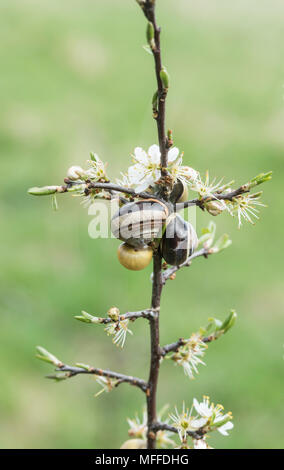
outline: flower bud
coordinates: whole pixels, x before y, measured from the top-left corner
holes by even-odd
[[[146,441],[141,439],[131,439],[126,441],[122,444],[121,449],[146,449]]]
[[[111,307],[108,311],[108,316],[114,321],[118,321],[119,319],[120,310],[116,307]]]
[[[74,181],[80,179],[80,177],[84,175],[85,172],[84,171],[80,166],[71,166],[67,171],[67,176],[70,180]]]
[[[208,202],[204,204],[204,205],[206,209],[212,216],[216,216],[220,214],[226,209],[226,205],[224,201],[214,200],[212,200]]]

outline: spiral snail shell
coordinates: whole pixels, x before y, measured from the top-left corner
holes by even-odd
[[[141,248],[148,244],[155,239],[161,236],[162,230],[169,214],[169,209],[166,204],[156,199],[152,199],[141,200],[137,202],[128,203],[121,207],[111,220],[111,231],[115,237],[125,242],[129,245],[136,248]]]
[[[183,219],[179,214],[173,213],[168,219],[166,225],[166,229],[162,238],[161,247],[162,256],[167,263],[176,266],[182,264],[193,252],[197,246],[198,242],[197,236],[195,230],[191,224]]]
[[[113,217],[111,221],[111,229],[114,236],[124,242],[119,247],[117,252],[119,261],[126,268],[132,270],[139,270],[145,268],[150,262],[152,258],[152,247],[149,246],[152,241],[161,239],[160,244],[161,253],[165,261],[169,264],[177,266],[183,263],[192,253],[196,247],[198,242],[195,230],[191,224],[187,222],[179,215],[173,212],[173,204],[167,204],[155,198],[148,199],[126,204],[121,207]],[[179,198],[183,189],[180,183],[176,189],[175,198]]]
[[[151,247],[145,245],[145,246],[138,249],[131,246],[126,243],[122,243],[118,248],[117,254],[119,262],[125,267],[130,270],[138,271],[144,269],[151,262],[153,253]]]

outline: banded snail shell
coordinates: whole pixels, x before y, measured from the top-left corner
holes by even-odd
[[[170,195],[170,201],[174,203],[179,203],[184,202],[188,200],[188,187],[186,183],[180,179],[177,179],[177,180],[174,185],[172,191]]]
[[[166,229],[163,236],[161,244],[162,255],[166,262],[171,265],[178,266],[184,262],[194,251],[198,244],[197,236],[195,230],[191,224],[183,219],[179,214],[172,214],[167,221]]]
[[[166,204],[158,200],[153,198],[126,204],[120,208],[118,212],[113,217],[111,221],[111,230],[114,236],[132,246],[138,248],[148,244],[153,240],[162,235],[162,229],[170,212]]]

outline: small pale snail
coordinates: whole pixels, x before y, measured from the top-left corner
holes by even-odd
[[[183,263],[193,252],[197,246],[198,242],[196,232],[191,224],[183,219],[180,215],[174,213],[167,219],[166,227],[161,244],[161,250],[163,258],[168,264],[177,266]]]
[[[141,270],[148,266],[152,259],[153,252],[151,247],[145,245],[139,248],[135,248],[131,246],[124,242],[118,247],[117,254],[119,262],[127,269],[136,271]]]

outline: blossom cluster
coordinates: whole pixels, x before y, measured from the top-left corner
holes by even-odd
[[[210,403],[210,398],[205,395],[200,403],[195,397],[192,406],[190,410],[185,408],[184,402],[182,410],[180,413],[175,407],[175,413],[170,414],[170,418],[177,431],[181,444],[181,448],[189,448],[187,442],[189,433],[195,436],[200,436],[197,440],[194,436],[193,443],[194,448],[201,448],[203,449],[210,448],[206,440],[207,434],[212,431],[217,430],[224,436],[228,436],[228,431],[233,428],[232,417],[230,412],[223,414],[224,409],[222,405],[214,405],[214,403]]]
[[[202,336],[194,332],[189,339],[185,341],[183,345],[170,357],[176,364],[182,366],[185,374],[191,379],[195,378],[194,377],[194,373],[199,373],[197,368],[199,364],[206,365],[200,358],[204,356],[207,346],[202,340]]]
[[[120,448],[126,449],[133,448],[147,449],[147,434],[148,430],[147,425],[147,414],[146,409],[143,409],[142,416],[141,420],[137,414],[133,419],[128,418],[127,420],[129,427],[128,436],[129,434],[130,439],[125,442]],[[157,447],[162,448],[175,447],[176,445],[175,441],[172,438],[173,432],[166,430],[159,430],[156,435],[157,441]],[[166,405],[158,414],[158,420],[161,420],[167,409],[169,405]],[[164,423],[168,423],[170,419],[165,419]]]
[[[206,449],[213,448],[207,443],[208,434],[216,430],[224,436],[228,436],[228,432],[233,428],[232,417],[230,412],[224,413],[224,409],[222,405],[215,405],[211,403],[209,397],[204,396],[201,403],[194,397],[191,409],[186,408],[184,402],[180,413],[176,407],[174,413],[170,413],[167,419],[163,421],[165,429],[157,431],[157,444],[159,448],[171,447],[183,449],[187,449],[191,448],[198,449]],[[121,448],[146,448],[147,436],[147,414],[144,409],[141,420],[137,415],[132,419],[127,419],[129,426],[128,432],[130,439],[123,444]],[[165,407],[158,415],[159,422],[167,407]],[[178,445],[173,438],[176,433],[180,442]],[[192,441],[191,447],[188,441],[189,436]]]
[[[198,198],[202,202],[202,206],[211,216],[216,216],[226,211],[232,216],[237,216],[239,228],[244,220],[253,224],[253,218],[258,219],[258,207],[265,206],[259,200],[262,193],[247,194],[252,188],[271,178],[271,172],[259,175],[248,182],[244,187],[244,191],[226,200],[226,195],[233,191],[232,186],[235,182],[224,183],[222,179],[217,182],[216,178],[211,180],[207,171],[204,180],[196,169],[183,164],[183,155],[176,146],[168,150],[168,165],[167,170],[172,182],[181,181],[185,187],[197,194]],[[158,145],[154,144],[149,147],[147,153],[142,147],[136,147],[132,156],[132,164],[125,173],[121,173],[121,177],[115,180],[117,184],[124,187],[133,189],[137,194],[145,191],[152,192],[159,183],[161,176],[161,153]],[[94,189],[85,194],[85,182],[109,182],[106,170],[107,166],[96,154],[92,153],[91,158],[88,162],[89,168],[85,171],[79,166],[71,166],[67,172],[67,179],[71,185],[67,190],[84,197],[83,205],[88,206],[97,198],[109,198],[109,193],[103,190]]]

